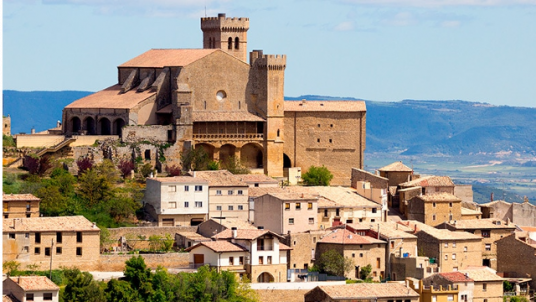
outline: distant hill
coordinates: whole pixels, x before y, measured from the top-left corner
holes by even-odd
[[[502,151],[513,151],[523,153],[536,154],[536,108],[510,107],[463,101],[426,101],[405,100],[398,102],[384,102],[366,101],[367,109],[367,152],[387,152],[398,151],[405,155],[431,154],[464,155],[482,152],[490,153]],[[54,127],[57,120],[61,120],[63,108],[68,104],[92,93],[84,91],[42,91],[24,92],[9,90],[3,90],[4,115],[10,114],[12,118],[12,133],[29,132],[32,127],[39,131]],[[338,97],[311,95],[304,95],[297,97],[286,97],[285,100],[358,100],[352,97]]]

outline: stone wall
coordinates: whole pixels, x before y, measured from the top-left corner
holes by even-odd
[[[189,253],[168,253],[164,254],[141,254],[148,268],[154,269],[158,266],[162,266],[168,268],[174,268],[187,267],[189,264]],[[128,255],[120,255],[114,254],[112,255],[101,255],[98,263],[93,270],[100,271],[123,271],[125,267],[125,262],[131,258],[139,255],[126,254]]]
[[[303,302],[305,293],[309,292],[309,289],[291,289],[285,290],[273,289],[268,290],[255,290],[259,298],[259,301],[264,302],[284,301],[289,302]]]
[[[112,239],[118,239],[122,236],[127,237],[136,237],[139,235],[144,236],[148,238],[152,235],[157,235],[164,236],[168,234],[172,235],[173,239],[176,233],[182,231],[196,232],[197,227],[190,227],[179,226],[175,227],[134,227],[112,228],[108,229],[109,232]]]
[[[497,271],[505,274],[505,277],[526,278],[532,277],[532,281],[530,283],[530,288],[536,288],[536,263],[536,248],[520,240],[515,238],[515,235],[511,235],[501,239],[496,242],[497,248]]]
[[[3,135],[11,136],[11,117],[8,115],[7,117],[3,117]]]
[[[314,262],[313,261],[315,256],[316,244],[328,231],[314,231],[299,233],[291,233],[283,236],[285,238],[282,242],[292,248],[288,253],[288,261],[290,269],[304,269],[306,264],[309,269],[313,266]]]
[[[17,148],[35,148],[50,147],[55,145],[59,143],[65,139],[65,136],[61,135],[32,134],[26,135],[22,135],[17,135],[16,144]]]
[[[454,195],[462,200],[462,202],[467,203],[473,203],[473,194],[472,185],[455,185],[454,190]]]
[[[122,137],[124,142],[133,142],[146,141],[164,143],[168,143],[168,132],[173,130],[173,125],[138,125],[136,126],[126,126],[122,128]]]

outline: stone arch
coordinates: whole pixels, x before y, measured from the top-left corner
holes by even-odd
[[[122,129],[125,125],[125,121],[121,118],[117,118],[113,123],[113,132],[112,134],[121,136],[122,134]]]
[[[208,157],[210,160],[214,160],[214,153],[215,147],[209,144],[205,143],[195,144],[195,149],[202,148],[203,148],[206,153],[207,153]]]
[[[82,131],[82,125],[81,121],[79,117],[73,117],[71,120],[71,127],[72,133],[78,133],[81,129]]]
[[[105,117],[101,118],[100,118],[98,122],[98,134],[103,135],[111,135],[111,123],[109,119]]]
[[[267,283],[274,282],[274,276],[268,272],[264,272],[260,274],[259,275],[257,278],[257,282],[260,283]]]
[[[240,159],[244,166],[248,168],[263,168],[263,148],[256,144],[252,143],[248,143],[243,146],[240,153],[241,157]]]
[[[226,144],[220,147],[219,155],[219,159],[220,161],[225,163],[229,157],[234,156],[235,154],[236,147],[234,145],[230,144]]]
[[[88,135],[94,135],[96,134],[95,119],[92,117],[87,117],[84,121],[84,130],[86,130]]]
[[[284,152],[283,155],[283,168],[291,168],[292,166],[292,164],[290,159]]]

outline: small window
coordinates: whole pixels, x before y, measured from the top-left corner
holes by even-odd
[[[189,202],[187,201],[184,202],[184,207],[187,208],[189,207]]]
[[[319,129],[321,126],[321,124],[318,124]]]
[[[35,247],[34,249],[34,253],[35,255],[39,255],[40,253],[40,248],[39,247]]]
[[[76,255],[78,256],[82,256],[82,247],[77,247],[76,250]]]
[[[482,233],[482,237],[487,238],[491,237],[490,236],[490,230],[482,230],[481,235]]]
[[[233,211],[234,210],[234,206],[230,205],[229,204],[228,209],[229,211]]]
[[[187,185],[185,186],[184,187],[184,191],[187,192],[189,191],[189,186]]]
[[[228,48],[229,50],[232,49],[233,41],[232,37],[229,37],[228,40]]]
[[[27,293],[26,296],[26,301],[34,301],[34,294],[32,293]]]
[[[485,244],[485,250],[487,251],[491,251],[491,244]]]
[[[482,287],[483,291],[487,291],[487,284],[485,283],[483,283]]]
[[[372,213],[377,213],[377,208],[372,208]]]
[[[263,256],[259,256],[259,263],[260,265],[264,264],[264,260],[263,262],[264,259]]]
[[[451,201],[449,204],[449,207],[453,207],[453,203]]]
[[[309,218],[308,220],[309,224],[314,224],[314,218]]]
[[[360,255],[360,258],[363,258],[363,253],[360,253],[359,257]]]
[[[216,195],[222,195],[222,191],[221,190],[217,190],[216,193]]]
[[[313,237],[313,243],[316,243],[316,237]]]
[[[8,237],[9,235],[9,239],[15,239],[15,233],[9,233]]]
[[[312,210],[313,208],[313,203],[309,202],[308,205],[308,210]]]
[[[336,210],[336,216],[340,216],[340,210],[338,207]]]
[[[52,297],[53,297],[52,293],[44,293],[43,296],[43,300],[46,301],[52,301]]]
[[[332,139],[329,139],[329,143],[332,143]]]
[[[452,242],[452,247],[455,248],[456,248],[456,242]]]
[[[145,160],[151,160],[151,151],[148,149],[146,149],[144,154]]]
[[[46,247],[45,250],[45,256],[50,256],[51,254],[51,252],[50,247]]]
[[[243,265],[244,263],[244,258],[245,257],[241,256],[239,258],[239,265]]]
[[[295,204],[296,210],[300,210],[301,208],[301,203],[297,203]]]
[[[390,245],[392,249],[393,248],[395,247],[395,241],[390,241]]]
[[[222,210],[222,206],[216,206],[216,210],[219,211],[221,211]]]
[[[177,207],[177,202],[169,202],[169,208],[172,209],[176,209]]]
[[[375,219],[371,219],[371,222],[375,222]]]
[[[195,187],[195,191],[198,192],[204,191],[203,190],[203,186],[201,185],[196,185]]]
[[[238,190],[237,193],[239,195],[243,195],[243,190]]]
[[[452,254],[452,259],[455,260],[456,260],[456,254],[454,254],[456,253]]]
[[[330,124],[330,127],[333,128],[333,124]]]
[[[324,217],[328,217],[328,209],[324,209]]]
[[[285,210],[290,210],[290,203],[285,203]]]
[[[243,205],[238,205],[238,210],[243,210]]]
[[[202,206],[202,202],[200,201],[196,201],[195,204],[196,209],[197,208],[201,208]]]
[[[320,143],[320,138],[319,139],[318,137],[317,142]]]
[[[30,252],[29,251],[29,247],[28,246],[24,246],[23,248],[23,252],[26,253]]]
[[[467,252],[468,251],[468,247],[466,246],[464,246],[464,252]]]
[[[233,190],[228,190],[228,195],[233,195]]]
[[[444,260],[448,260],[448,254],[445,254],[444,256]]]
[[[448,248],[448,242],[445,242],[444,245],[445,248]]]
[[[294,218],[289,218],[288,222],[289,222],[290,225],[293,225],[294,223]]]
[[[355,258],[355,253],[352,253],[352,258]]]
[[[254,186],[255,187],[259,187],[259,183],[255,183]]]
[[[62,247],[56,247],[56,253],[57,255],[61,255],[62,253]]]
[[[229,265],[234,265],[234,257],[229,257]]]
[[[272,264],[272,256],[267,256],[267,264]]]
[[[435,213],[432,217],[433,221],[437,220],[436,219],[436,217]]]
[[[56,242],[58,243],[62,243],[62,234],[61,232],[57,232],[56,235]]]
[[[172,185],[174,186],[168,186],[168,192],[176,192],[176,186]]]
[[[25,238],[29,238],[30,234],[29,233],[25,233]]]
[[[436,203],[434,201],[433,203],[433,207],[435,208],[436,207]]]

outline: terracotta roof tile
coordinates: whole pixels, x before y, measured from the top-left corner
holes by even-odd
[[[194,171],[193,174],[194,177],[208,181],[210,187],[235,187],[242,186],[249,187],[245,182],[241,181],[239,177],[233,174],[226,170],[218,170],[216,171]]]
[[[192,250],[201,246],[205,246],[215,252],[236,252],[247,251],[246,249],[236,244],[234,244],[228,241],[221,240],[219,241],[213,241],[201,242],[196,245],[185,250],[188,251],[188,252]]]
[[[16,232],[48,231],[97,231],[101,230],[83,216],[63,216],[61,217],[45,217],[21,218],[3,219],[3,233]]]
[[[482,238],[476,235],[466,232],[455,231],[451,231],[446,229],[437,229],[433,227],[417,221],[413,220],[409,220],[405,221],[398,222],[409,227],[417,230],[417,232],[423,232],[439,240],[481,240]]]
[[[190,176],[176,176],[174,177],[164,177],[150,178],[150,180],[152,180],[163,183],[189,183],[204,184],[208,184],[207,180]]]
[[[441,193],[424,194],[426,195],[417,196],[414,198],[418,198],[423,200],[427,202],[461,202],[461,199],[452,194],[444,192],[439,192]]]
[[[368,226],[367,230],[371,230],[377,232],[379,227],[380,236],[391,238],[417,239],[417,237],[410,233],[412,229],[392,221],[385,222],[377,222],[366,224],[368,223],[362,223],[355,227],[362,227],[359,229],[363,230],[363,226]],[[349,224],[353,229],[355,224]]]
[[[162,68],[168,66],[172,67],[181,66],[186,66],[218,50],[216,49],[152,49],[118,66],[119,67],[145,67]]]
[[[231,227],[235,227],[238,229],[246,229],[257,230],[257,227],[253,225],[246,221],[235,219],[226,218],[221,220],[221,225],[229,229],[233,228]],[[220,224],[220,220],[218,219],[211,218],[210,220],[211,220],[219,224]]]
[[[236,239],[253,240],[257,238],[266,234],[270,234],[279,238],[283,238],[281,236],[273,232],[268,230],[250,229],[238,229]],[[231,229],[227,229],[211,237],[214,239],[231,239],[233,238],[232,231]]]
[[[285,192],[287,191],[283,188],[279,187],[253,187],[248,189],[248,193],[249,197],[257,197],[262,196],[269,193]]]
[[[3,201],[10,201],[14,200],[21,201],[40,201],[40,198],[37,197],[32,194],[5,194],[4,192],[3,197]]]
[[[267,194],[270,195],[280,200],[301,200],[314,201],[318,201],[319,197],[316,195],[302,193],[284,192],[272,192]]]
[[[290,186],[285,188],[288,192],[303,193],[307,193],[313,195],[317,195],[321,197],[318,204],[318,208],[342,207],[353,208],[357,207],[376,208],[381,207],[378,204],[362,196],[357,194],[356,190],[352,188],[342,187],[318,186]]]
[[[302,101],[284,101],[284,112],[303,111],[332,111],[336,112],[340,111],[347,112],[357,112],[366,111],[366,106],[364,101],[313,101],[305,101],[305,103]]]
[[[323,237],[319,242],[321,243],[336,244],[383,244],[386,242],[371,237],[358,235],[353,233],[346,229],[337,229],[332,232],[325,235]]]
[[[326,293],[331,299],[354,299],[358,300],[365,299],[370,300],[378,298],[386,298],[419,297],[418,293],[402,284],[398,283],[361,283],[357,284],[335,285],[318,286],[318,288]]]
[[[197,241],[211,241],[211,239],[200,234],[193,232],[184,231],[180,231],[176,233],[176,234],[186,238],[187,239]]]
[[[377,170],[387,172],[412,172],[413,170],[402,163],[402,161],[399,161],[392,163]]]
[[[27,291],[53,290],[59,290],[60,288],[53,282],[45,276],[23,276],[19,277],[11,277],[9,278],[24,290]]]
[[[487,219],[477,219],[463,220],[459,220],[455,222],[448,222],[446,223],[455,228],[460,230],[477,229],[511,229],[512,231],[516,229],[515,224],[511,223],[509,224],[505,221],[498,219],[491,218]]]
[[[439,273],[440,276],[447,280],[451,282],[460,282],[475,281],[464,274],[458,271],[459,272],[449,272]]]
[[[236,176],[240,178],[243,181],[249,184],[250,183],[264,183],[277,184],[280,182],[279,181],[264,174],[236,174]]]
[[[193,121],[198,122],[205,122],[228,121],[233,121],[256,122],[263,122],[266,120],[261,117],[245,111],[194,111],[192,114]]]
[[[466,208],[462,206],[461,209],[461,213],[462,217],[464,215],[480,215],[483,213],[480,211],[474,210]]]
[[[404,187],[411,187],[416,186],[427,187],[431,186],[435,187],[440,186],[454,186],[454,184],[449,176],[425,176],[411,181],[399,184],[399,186]]]
[[[156,92],[149,90],[138,92],[135,88],[125,93],[121,93],[121,85],[115,85],[77,100],[64,107],[67,109],[86,108],[102,108],[125,109],[132,109],[142,102],[148,99],[156,94]]]
[[[485,267],[471,267],[473,268],[468,268],[458,271],[464,274],[467,274],[469,278],[473,279],[475,281],[501,281],[506,279],[500,277],[489,268]]]

